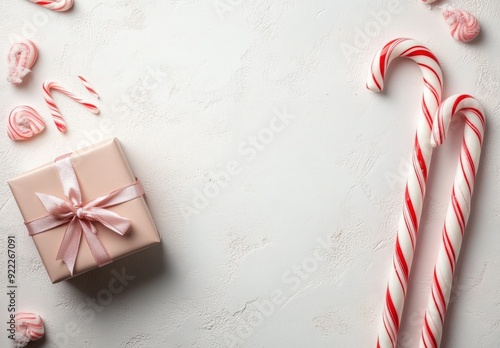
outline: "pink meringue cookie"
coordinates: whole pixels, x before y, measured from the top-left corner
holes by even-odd
[[[435,2],[438,0],[422,0],[423,3],[430,4]]]
[[[42,319],[39,315],[34,313],[18,312],[15,319],[16,322],[15,327],[16,332],[15,337],[16,348],[22,348],[26,346],[30,341],[35,341],[41,339],[44,335],[44,324]]]
[[[31,41],[27,39],[23,39],[19,41],[14,43],[11,47],[8,54],[8,73],[7,80],[14,85],[18,85],[22,83],[24,77],[31,72],[31,69],[35,63],[37,59],[38,55],[38,50],[36,45]]]
[[[480,31],[480,26],[477,18],[465,10],[457,9],[450,7],[448,7],[443,9],[442,15],[449,25],[451,35],[457,40],[461,42],[468,42],[472,40],[477,37]]]
[[[26,140],[36,135],[44,130],[45,126],[45,122],[37,111],[28,106],[23,105],[17,107],[12,110],[8,117],[7,132],[10,139],[17,141]]]

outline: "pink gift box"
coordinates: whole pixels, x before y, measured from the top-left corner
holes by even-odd
[[[81,274],[113,261],[144,249],[160,242],[160,237],[142,194],[142,187],[133,174],[117,139],[112,139],[77,151],[64,159],[49,163],[8,181],[10,187],[26,224],[41,257],[51,281],[55,283]],[[80,229],[80,219],[83,227],[80,236],[79,245],[73,242],[73,250],[76,254],[73,273],[71,274],[71,262],[58,258],[63,240],[75,238],[75,234],[68,233],[69,227]],[[75,209],[64,215],[67,222],[40,232],[40,224],[47,226],[47,220],[65,221],[61,216],[49,210],[49,203],[44,203],[48,199],[58,203],[64,201]],[[67,169],[73,167],[81,194],[81,206],[74,206],[61,181],[71,182],[72,174],[67,174]],[[113,195],[113,192],[128,193],[127,201],[120,202],[108,206],[102,202],[98,204],[99,209],[86,207],[98,198]],[[111,226],[97,218],[90,218],[94,211],[112,220]],[[98,248],[107,257],[95,257]],[[61,163],[68,164],[61,173]],[[113,226],[118,226],[117,230],[123,235],[113,230]],[[122,192],[125,187],[128,191]]]

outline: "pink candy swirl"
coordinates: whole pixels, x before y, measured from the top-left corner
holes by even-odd
[[[44,335],[44,324],[42,318],[37,314],[33,313],[17,312],[15,319],[15,332],[16,330],[15,338],[16,348],[24,347],[31,341],[35,341],[41,339]]]
[[[444,9],[442,14],[444,18],[450,26],[450,32],[453,37],[457,40],[461,42],[468,42],[476,38],[480,31],[480,26],[478,21],[473,15],[468,12],[464,10],[456,9],[450,7]]]
[[[37,111],[32,108],[28,106],[22,106],[17,107],[12,110],[8,118],[8,125],[7,132],[9,137],[13,140],[26,140],[34,136],[42,131],[45,127],[45,123],[42,118]]]
[[[73,0],[28,0],[30,1],[51,10],[60,12],[67,11],[73,7]]]

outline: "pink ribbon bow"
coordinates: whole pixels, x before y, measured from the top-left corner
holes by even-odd
[[[143,187],[138,180],[133,184],[121,188],[83,204],[79,183],[70,159],[70,154],[55,159],[55,165],[64,190],[65,199],[42,193],[36,193],[41,202],[50,214],[44,217],[26,223],[30,236],[47,231],[64,224],[69,223],[67,227],[56,258],[64,261],[72,276],[79,249],[82,233],[86,239],[94,259],[99,267],[111,262],[112,260],[98,237],[94,222],[98,222],[119,235],[124,235],[131,225],[131,221],[105,208],[126,202],[144,195]]]

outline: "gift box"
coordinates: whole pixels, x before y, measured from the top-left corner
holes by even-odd
[[[160,242],[160,237],[145,201],[143,188],[132,172],[118,140],[112,139],[60,157],[54,161],[8,181],[11,190],[23,217],[27,228],[37,248],[51,281],[55,283],[81,274],[151,246]]]

